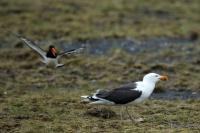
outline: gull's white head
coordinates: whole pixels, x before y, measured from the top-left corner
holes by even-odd
[[[161,80],[166,81],[164,80],[168,80],[168,77],[163,75],[161,75],[154,73],[148,73],[150,74],[146,74],[143,78],[143,81],[146,82],[150,82],[155,83]]]

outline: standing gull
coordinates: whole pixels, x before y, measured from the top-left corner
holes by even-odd
[[[166,81],[164,80],[168,80],[168,78],[167,76],[163,76],[155,73],[149,73],[144,76],[142,81],[140,81],[132,83],[110,90],[97,90],[93,95],[89,96],[81,96],[84,100],[90,102],[90,104],[94,104],[111,105],[125,105],[127,113],[132,121],[134,121],[133,120],[128,111],[127,106],[128,105],[135,103],[139,103],[150,97],[154,89],[157,82],[161,80]]]
[[[57,51],[55,47],[56,46],[51,45],[49,46],[49,50],[47,52],[42,49],[35,43],[31,40],[20,35],[16,34],[14,35],[16,36],[22,41],[29,47],[33,50],[37,52],[42,58],[41,59],[42,62],[49,66],[51,66],[55,67],[55,68],[64,66],[64,64],[59,64],[58,62],[59,58],[63,56],[64,55],[68,55],[77,53],[81,52],[84,48],[83,47],[76,49],[69,50],[59,53],[57,53]]]

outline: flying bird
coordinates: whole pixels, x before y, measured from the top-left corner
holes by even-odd
[[[47,65],[47,66],[51,66],[55,67],[55,68],[64,66],[64,64],[62,64],[58,63],[59,58],[63,56],[64,55],[69,55],[79,53],[85,48],[83,47],[76,49],[69,50],[59,53],[57,51],[55,47],[56,46],[50,45],[48,51],[45,51],[39,47],[36,43],[29,39],[23,36],[17,34],[13,34],[16,36],[24,43],[33,50],[38,53],[41,57],[41,61]]]
[[[97,90],[93,95],[87,96],[80,96],[84,99],[82,100],[85,101],[90,102],[90,104],[97,105],[97,104],[106,105],[124,105],[126,108],[127,113],[130,119],[133,121],[133,119],[129,114],[127,106],[134,103],[139,103],[149,98],[153,91],[157,82],[161,80],[168,80],[168,78],[167,76],[163,76],[155,73],[149,73],[144,76],[142,81],[135,82],[131,83],[115,88],[111,90]]]

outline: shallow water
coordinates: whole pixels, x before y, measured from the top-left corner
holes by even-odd
[[[152,38],[145,40],[142,41],[136,40],[132,38],[113,38],[103,39],[89,40],[86,42],[63,42],[59,42],[61,48],[67,50],[78,48],[84,45],[87,47],[87,53],[92,54],[99,55],[103,55],[107,53],[108,51],[113,49],[116,48],[124,50],[127,52],[132,54],[144,52],[154,52],[166,49],[167,48],[179,49],[185,45],[190,45],[196,42],[189,39],[183,38],[171,38],[161,37],[159,38]]]
[[[64,50],[68,50],[81,47],[84,45],[86,46],[86,53],[90,55],[95,55],[99,56],[104,55],[110,51],[111,50],[117,48],[117,49],[121,49],[129,53],[134,54],[139,53],[146,54],[146,52],[159,52],[163,51],[167,49],[174,50],[178,52],[184,52],[188,51],[193,52],[196,50],[195,47],[191,50],[190,51],[191,47],[186,47],[189,46],[195,46],[199,40],[193,40],[185,38],[174,38],[161,37],[157,38],[152,38],[141,41],[140,40],[136,40],[132,38],[110,38],[102,39],[104,38],[99,39],[89,40],[85,42],[81,41],[68,42],[64,41],[59,41],[55,43],[57,43],[59,48]],[[191,99],[200,99],[200,92],[196,92],[185,90],[166,90],[168,91],[153,93],[151,98],[155,99],[170,100],[180,99],[184,100]],[[44,42],[40,42],[40,44],[49,44]],[[174,61],[179,61],[182,57],[179,58]],[[23,47],[27,47],[24,44]],[[188,56],[189,60],[191,60],[190,56],[189,58]],[[0,46],[1,48],[1,43]]]
[[[185,100],[196,99],[200,99],[200,92],[185,90],[166,90],[168,91],[161,92],[153,93],[151,97],[152,99],[167,100]]]
[[[79,48],[83,46],[86,46],[86,53],[91,54],[99,55],[103,55],[107,53],[108,51],[113,49],[116,48],[125,50],[126,52],[134,54],[135,53],[146,52],[150,52],[162,50],[168,48],[179,49],[184,46],[194,44],[197,40],[198,42],[198,38],[194,40],[190,38],[182,38],[162,37],[153,37],[143,40],[137,40],[133,38],[104,38],[94,39],[83,41],[73,41],[69,42],[62,40],[52,41],[54,42],[44,41],[38,42],[34,39],[33,41],[37,42],[40,47],[46,47],[50,44],[56,44],[56,47],[63,50],[70,50],[75,48]],[[6,48],[19,47],[20,45],[20,48],[26,47],[23,43],[16,38],[12,38],[13,42],[14,43],[10,43],[0,42],[0,48]]]

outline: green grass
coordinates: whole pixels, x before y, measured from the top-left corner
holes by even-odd
[[[146,102],[141,105],[133,106],[131,112],[136,117],[140,117],[144,118],[144,122],[138,123],[137,122],[133,123],[129,120],[127,114],[122,122],[118,112],[117,116],[109,119],[99,118],[93,117],[84,113],[91,107],[80,103],[80,98],[76,97],[85,93],[87,88],[84,88],[80,90],[70,90],[58,88],[54,89],[49,88],[47,89],[33,92],[27,91],[23,95],[19,95],[16,97],[8,98],[8,96],[5,96],[4,101],[4,105],[1,105],[1,124],[0,124],[2,132],[71,132],[146,132],[144,131],[153,132],[174,132],[178,131],[189,132],[198,132],[199,128],[199,108],[197,108],[199,105],[199,101],[165,101],[153,100]],[[112,107],[113,111],[119,112],[120,108],[118,107]]]
[[[8,48],[0,48],[0,132],[36,133],[41,132],[51,133],[78,132],[82,133],[95,132],[117,132],[121,133],[144,132],[199,132],[200,128],[200,100],[187,100],[183,101],[179,100],[168,101],[162,100],[149,100],[140,105],[135,105],[129,109],[136,118],[142,117],[145,121],[131,123],[126,114],[124,116],[124,120],[120,121],[119,107],[110,107],[118,115],[106,119],[89,115],[87,112],[97,107],[84,104],[80,102],[80,96],[89,94],[100,88],[112,88],[131,81],[141,80],[144,75],[149,72],[157,72],[161,74],[168,74],[170,81],[159,83],[157,87],[162,90],[169,89],[182,89],[198,91],[200,87],[199,83],[200,79],[199,70],[199,51],[200,53],[199,41],[192,45],[184,45],[180,51],[176,46],[158,52],[148,53],[140,53],[132,55],[120,50],[112,50],[107,55],[101,56],[93,56],[85,54],[74,57],[63,58],[61,63],[65,63],[65,67],[58,69],[54,69],[46,68],[39,60],[37,55],[27,48],[13,48],[19,41],[10,34],[13,32],[18,32],[35,40],[46,40],[56,42],[62,40],[66,41],[77,40],[84,40],[109,37],[115,38],[120,37],[130,37],[143,39],[162,36],[169,37],[186,37],[192,32],[199,34],[199,24],[200,0],[193,0],[192,2],[185,0],[179,1],[167,0],[169,1],[143,0],[81,0],[53,0],[36,0],[32,1],[22,0],[0,0],[0,44],[8,45]],[[103,109],[106,107],[99,107]]]
[[[157,54],[157,59],[160,60],[166,56],[165,52],[160,54],[156,53],[144,58],[144,55],[139,54],[131,55],[119,50],[114,50],[107,55],[103,56],[91,56],[85,55],[67,58],[63,58],[62,62],[66,64],[66,66],[57,70],[53,69],[47,68],[39,61],[35,53],[29,53],[29,49],[19,49],[15,50],[9,49],[3,49],[0,56],[6,56],[6,58],[1,58],[1,62],[6,62],[0,64],[1,79],[0,88],[0,126],[1,132],[50,132],[54,133],[69,132],[151,132],[196,132],[200,129],[199,124],[200,119],[199,100],[187,100],[183,101],[177,100],[172,101],[154,100],[147,101],[140,105],[135,105],[129,109],[136,118],[144,118],[144,122],[131,122],[125,113],[123,122],[120,119],[120,107],[113,107],[109,108],[117,113],[116,116],[106,119],[89,115],[87,112],[96,107],[81,103],[80,96],[94,92],[97,88],[112,88],[118,85],[132,81],[141,80],[144,74],[151,71],[155,71],[169,75],[170,81],[159,83],[158,88],[163,90],[168,89],[176,89],[178,88],[191,89],[198,92],[199,84],[199,74],[191,71],[191,67],[195,70],[199,70],[198,66],[182,61],[175,63],[160,63],[150,62]],[[23,54],[28,55],[22,60]],[[176,53],[173,58],[182,53]],[[143,62],[149,62],[148,65]],[[54,75],[54,79],[50,78]],[[11,53],[10,56],[7,52]],[[99,107],[103,109],[105,107]]]

